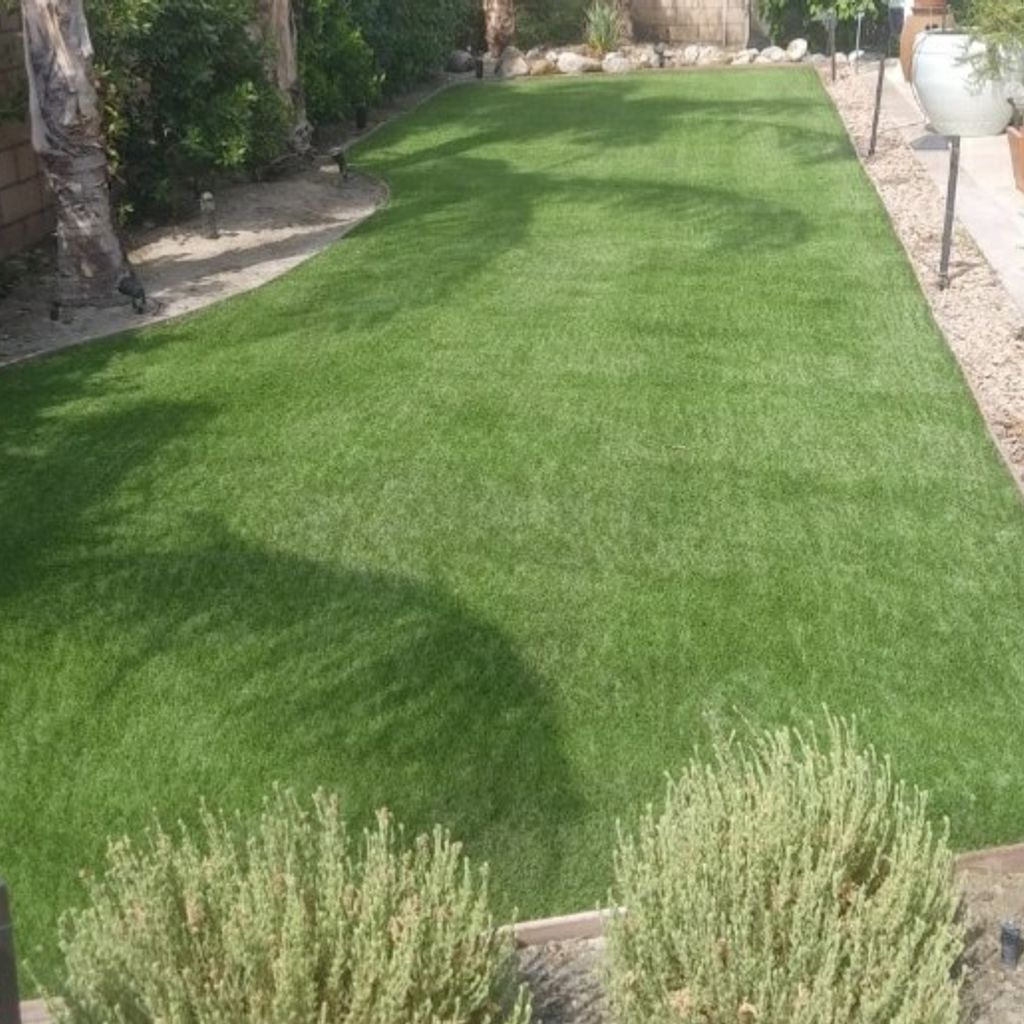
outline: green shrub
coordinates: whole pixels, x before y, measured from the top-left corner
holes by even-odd
[[[586,13],[586,26],[585,35],[587,46],[601,55],[615,50],[619,43],[622,33],[622,21],[617,5],[611,0],[594,0]]]
[[[517,5],[517,26],[516,41],[524,50],[539,45],[556,45],[580,42],[585,24],[586,0],[521,0]]]
[[[390,95],[403,91],[443,69],[453,47],[466,41],[478,21],[477,0],[347,0],[352,22],[360,27],[364,37],[374,52],[379,67],[383,74],[383,90]]]
[[[104,107],[106,144],[122,212],[163,216],[192,201],[208,178],[218,172],[260,167],[283,151],[287,132],[287,115],[281,98],[266,78],[264,46],[251,35],[254,7],[250,0],[87,0],[87,11],[96,54],[95,65]]]
[[[105,874],[87,882],[88,906],[63,917],[61,943],[66,965],[66,986],[53,1010],[61,1024],[479,1024],[526,1024],[530,1009],[524,991],[514,991],[511,938],[493,930],[488,912],[486,873],[474,873],[441,829],[408,845],[384,812],[354,850],[334,797],[318,794],[307,811],[285,790],[267,801],[257,827],[248,836],[238,822],[203,812],[198,838],[182,827],[177,838],[156,827],[139,847],[124,839],[109,846]]]
[[[299,57],[301,78],[309,116],[314,124],[334,123],[351,116],[356,105],[373,103],[379,96],[380,80],[373,52],[345,6],[334,0],[303,0],[299,23]]]
[[[958,1019],[958,985],[950,976],[964,942],[952,880],[952,857],[944,834],[934,834],[926,819],[924,796],[893,781],[888,763],[858,748],[853,729],[830,719],[830,741],[824,746],[786,729],[759,737],[748,748],[733,739],[718,739],[711,764],[691,763],[678,781],[672,782],[660,814],[649,809],[635,836],[621,837],[616,860],[616,901],[628,909],[611,924],[609,991],[619,1024],[703,1024],[710,1022],[810,1024],[954,1024]]]

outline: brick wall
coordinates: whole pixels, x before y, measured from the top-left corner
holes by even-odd
[[[52,207],[35,154],[31,145],[26,113],[24,121],[0,121],[0,260],[40,240],[53,230],[54,220]],[[25,85],[24,62],[19,16],[15,13],[0,14],[0,96],[8,98],[22,94]]]
[[[638,40],[680,43],[701,43],[739,47],[747,46],[750,30],[750,0],[631,0],[635,33]]]

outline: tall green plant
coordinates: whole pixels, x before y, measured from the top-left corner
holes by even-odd
[[[307,808],[288,791],[277,791],[253,829],[204,810],[198,835],[181,828],[175,836],[156,826],[139,846],[124,839],[109,846],[105,873],[86,882],[88,905],[63,918],[61,943],[67,978],[53,1009],[58,1024],[409,1024],[528,1024],[529,998],[515,985],[512,937],[494,930],[488,910],[486,874],[470,870],[459,849],[440,829],[409,842],[384,812],[357,843],[349,836],[336,798],[319,792]]]
[[[112,171],[119,186],[122,209],[133,213],[165,215],[191,196],[212,173],[264,165],[284,148],[288,122],[281,98],[267,80],[264,47],[253,37],[254,7],[251,0],[87,0],[87,13],[96,53],[95,64],[105,111],[105,130]]]
[[[854,729],[832,720],[826,745],[786,729],[756,737],[749,746],[732,738],[717,741],[711,763],[692,762],[670,787],[662,810],[648,812],[636,833],[619,839],[614,900],[628,909],[611,927],[611,997],[617,1024],[703,1024],[708,1021],[801,1024],[957,1024],[958,984],[950,975],[965,943],[945,831],[934,832],[926,817],[924,796],[894,780],[888,763],[859,746]]]
[[[355,25],[347,7],[335,0],[305,0],[301,9],[299,27],[299,54],[301,78],[309,116],[315,124],[333,123],[350,116],[357,105],[375,102],[380,92],[380,77],[373,52],[359,27]]]
[[[612,0],[594,0],[585,15],[585,36],[588,47],[600,54],[614,50],[618,45],[622,35],[622,20],[617,4]]]

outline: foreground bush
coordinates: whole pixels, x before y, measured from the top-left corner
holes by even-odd
[[[950,975],[964,942],[952,880],[952,858],[944,835],[935,835],[926,820],[924,796],[893,781],[888,764],[858,749],[853,730],[832,721],[827,747],[785,730],[759,737],[748,749],[734,740],[718,740],[710,765],[694,763],[671,785],[661,813],[648,812],[635,836],[621,838],[616,860],[617,902],[628,909],[611,926],[610,996],[620,1024],[732,1022],[750,1024],[954,1024],[958,1018],[958,986]]]
[[[63,918],[61,945],[68,973],[58,1020],[71,1024],[156,1023],[164,1024],[454,1024],[524,1024],[530,1017],[525,994],[514,992],[510,937],[494,933],[488,913],[486,875],[471,872],[458,849],[440,829],[407,845],[384,813],[357,845],[349,839],[335,799],[318,793],[309,812],[283,791],[268,802],[254,831],[247,837],[238,824],[204,812],[198,837],[183,830],[177,839],[157,827],[138,848],[125,839],[110,846],[105,874],[88,883],[88,907]]]

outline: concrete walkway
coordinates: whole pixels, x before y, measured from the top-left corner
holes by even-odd
[[[969,232],[1019,307],[1024,311],[1024,193],[1015,188],[1008,144],[1004,137],[962,139],[960,175],[957,198],[957,218]],[[887,70],[883,103],[885,112],[899,126],[901,133],[921,164],[944,195],[947,187],[949,164],[948,147],[945,137],[934,134],[927,126],[909,85],[904,79],[898,62],[892,62]]]

